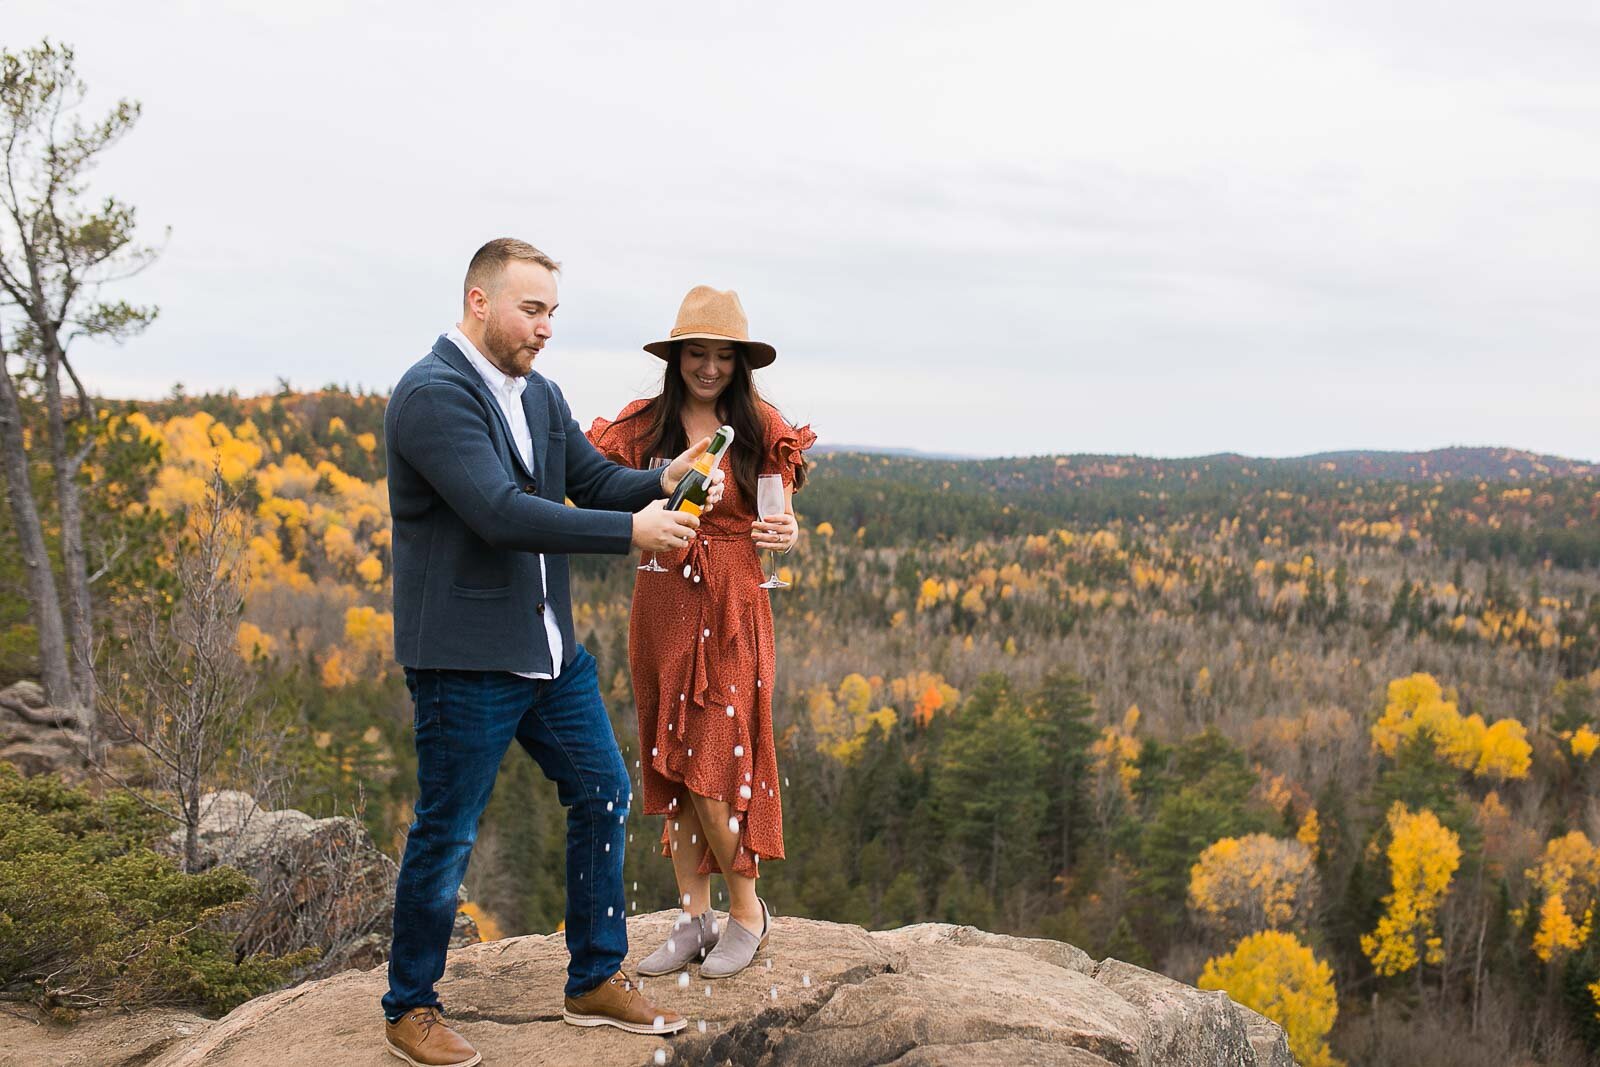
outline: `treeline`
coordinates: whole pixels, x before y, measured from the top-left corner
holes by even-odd
[[[1524,470],[1495,483],[1258,465],[1235,457],[1181,464],[1077,456],[974,464],[825,454],[798,500],[804,541],[781,565],[794,586],[773,595],[780,658],[776,706],[789,858],[769,868],[762,892],[781,910],[881,926],[934,918],[1070,940],[1095,953],[1144,962],[1186,980],[1302,988],[1316,1012],[1293,1023],[1307,1061],[1335,1053],[1363,1062],[1501,1063],[1527,1053],[1566,1063],[1592,1040],[1594,961],[1587,914],[1600,873],[1593,739],[1600,746],[1600,601],[1593,474]],[[114,652],[136,607],[168,594],[170,554],[215,471],[244,513],[241,553],[249,588],[237,642],[279,727],[293,786],[283,801],[319,815],[359,809],[378,842],[398,856],[414,795],[409,702],[390,657],[389,556],[379,397],[331,391],[252,398],[208,397],[106,407],[87,526],[122,551],[102,580],[106,648]],[[564,814],[530,762],[512,753],[486,817],[468,885],[483,915],[508,934],[553,929],[562,916]],[[597,657],[616,732],[631,766],[638,758],[627,654],[628,605],[633,582],[675,579],[636,573],[633,559],[576,557],[575,629]],[[669,906],[675,895],[656,820],[632,816],[628,903],[642,911]],[[18,593],[5,599],[3,680],[30,674],[28,621]],[[1430,895],[1408,897],[1408,913],[1432,918],[1395,934],[1395,876],[1411,864],[1432,879]],[[0,541],[0,586],[19,591],[15,549]],[[1240,870],[1273,872],[1255,890]]]

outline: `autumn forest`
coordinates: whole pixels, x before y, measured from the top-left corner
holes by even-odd
[[[1258,1004],[1285,1025],[1301,1062],[1504,1064],[1526,1056],[1575,1065],[1600,1052],[1600,944],[1591,936],[1600,880],[1600,474],[1588,466],[1503,450],[1453,450],[1411,457],[1364,453],[1269,462],[1225,456],[1180,461],[1074,456],[967,462],[822,452],[797,503],[804,540],[782,564],[793,587],[773,594],[779,653],[778,725],[788,858],[763,872],[763,893],[777,910],[882,928],[931,919],[1074,942]],[[95,561],[104,665],[113,665],[142,612],[172,596],[172,556],[216,493],[226,496],[244,605],[233,632],[262,721],[272,721],[281,801],[317,815],[356,812],[386,852],[400,854],[413,790],[409,700],[393,661],[381,395],[284,390],[272,397],[175,396],[161,403],[105,404],[82,498]],[[562,809],[531,763],[514,749],[504,765],[468,879],[469,909],[488,936],[555,929],[562,915]],[[673,578],[635,571],[633,558],[575,559],[575,630],[600,661],[602,685],[629,766],[638,758],[625,640],[632,582]],[[37,643],[11,537],[0,540],[0,684],[37,675]],[[653,819],[631,814],[628,884],[635,910],[669,907],[675,891]]]

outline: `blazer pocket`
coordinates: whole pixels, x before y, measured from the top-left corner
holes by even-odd
[[[452,595],[463,598],[483,600],[508,598],[513,590],[511,585],[492,588],[470,588],[452,584],[451,589]]]

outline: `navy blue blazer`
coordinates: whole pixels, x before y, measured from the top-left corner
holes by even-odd
[[[503,414],[481,376],[454,343],[440,335],[430,352],[405,373],[390,397],[384,418],[393,540],[395,655],[401,665],[424,668],[552,672],[550,650],[543,617],[546,602],[556,612],[568,665],[576,653],[566,553],[628,553],[631,547],[632,513],[662,495],[657,471],[636,471],[601,457],[578,427],[558,387],[538,373],[530,373],[522,398],[533,445],[533,469],[524,464]],[[545,554],[548,589],[542,586],[537,553]]]

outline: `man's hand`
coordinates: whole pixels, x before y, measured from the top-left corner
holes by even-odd
[[[632,546],[642,551],[663,552],[677,551],[688,545],[700,523],[699,517],[687,512],[665,510],[665,500],[655,500],[640,511],[633,514]]]
[[[663,488],[669,496],[675,491],[679,483],[693,468],[695,463],[709,448],[711,437],[707,436],[696,443],[669,464],[663,476]],[[702,512],[708,512],[722,499],[723,493],[724,475],[719,466],[711,472],[711,481],[708,490],[707,500]]]

